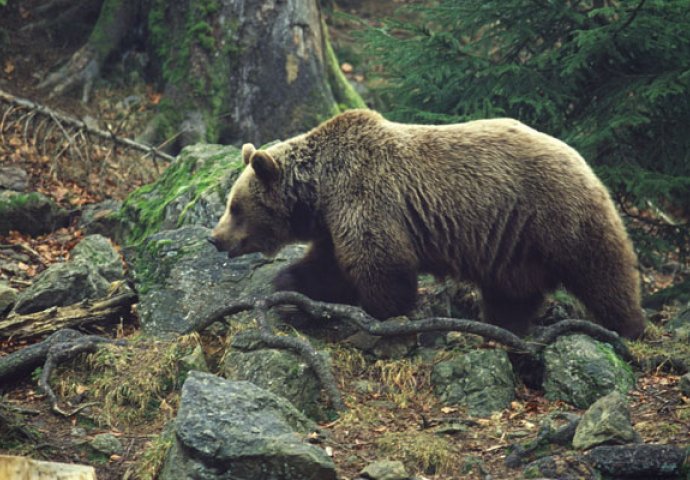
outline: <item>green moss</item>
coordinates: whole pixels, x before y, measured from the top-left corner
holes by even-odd
[[[221,198],[227,192],[221,192],[221,181],[231,169],[239,173],[243,167],[240,151],[232,147],[217,147],[219,152],[205,157],[203,161],[193,154],[183,151],[176,161],[165,170],[157,182],[137,189],[126,199],[119,213],[120,219],[130,227],[126,240],[127,245],[138,245],[146,238],[159,230],[165,218],[166,208],[184,193],[190,198],[177,219],[173,219],[177,227],[183,223],[187,212],[199,199],[204,192],[210,188],[217,188]],[[210,145],[204,148],[215,148]]]
[[[166,9],[170,9],[169,2],[154,0],[149,17],[149,27],[153,44],[161,65],[163,79],[166,83],[181,92],[185,91],[195,93],[180,95],[176,98],[162,101],[159,110],[156,127],[156,131],[161,138],[167,139],[172,138],[179,133],[179,125],[185,118],[187,112],[196,111],[202,112],[207,142],[215,142],[220,136],[220,118],[224,116],[223,106],[227,104],[229,92],[228,84],[228,72],[232,70],[233,64],[240,51],[238,36],[237,20],[231,20],[221,28],[215,25],[220,4],[217,0],[190,2],[182,17],[185,24],[171,27],[170,20],[166,16]]]
[[[605,356],[610,364],[614,367],[615,371],[623,373],[615,378],[616,390],[624,394],[634,387],[635,383],[635,378],[634,373],[630,365],[618,356],[610,345],[602,342],[595,342],[597,347]]]
[[[46,203],[46,197],[36,192],[32,192],[27,194],[22,193],[10,195],[5,195],[0,197],[0,215],[15,211],[15,210],[26,207],[28,205],[34,205]]]
[[[337,58],[330,42],[327,27],[323,21],[322,25],[325,41],[326,65],[326,71],[328,80],[332,91],[338,105],[338,109],[342,111],[355,108],[367,108],[366,104],[359,94],[355,90],[344,75],[341,69]]]
[[[112,31],[119,26],[115,17],[121,9],[129,7],[123,4],[123,0],[105,0],[102,5],[100,13],[95,25],[90,35],[88,42],[89,46],[95,49],[100,59],[104,60],[117,46],[114,40],[121,37]]]

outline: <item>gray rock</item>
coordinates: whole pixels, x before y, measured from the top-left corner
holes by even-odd
[[[683,395],[690,396],[690,373],[687,373],[682,376],[681,377],[679,381],[679,388]]]
[[[0,282],[0,316],[16,302],[18,291],[10,286],[3,282]]]
[[[217,252],[207,241],[209,230],[198,226],[190,226],[172,230],[166,230],[150,237],[134,258],[127,259],[134,268],[134,278],[139,297],[139,310],[142,327],[147,334],[161,336],[183,331],[194,321],[207,315],[219,307],[245,295],[264,295],[272,292],[271,281],[279,269],[284,267],[288,261],[303,256],[304,247],[292,246],[285,249],[272,259],[267,259],[258,254],[247,255],[229,260],[225,254]]]
[[[119,217],[118,212],[122,206],[122,202],[117,200],[110,199],[97,203],[84,206],[81,210],[81,215],[79,218],[78,226],[84,231],[89,234],[100,234],[118,241],[123,242],[123,229],[122,222]]]
[[[545,349],[544,354],[545,373],[543,385],[547,398],[554,400],[560,399],[580,408],[586,408],[599,398],[614,390],[625,393],[634,385],[635,381],[634,375],[630,366],[617,356],[609,345],[596,341],[585,335],[578,334],[560,337]]]
[[[6,190],[0,190],[0,235],[7,234],[11,229],[34,236],[50,232],[58,228],[67,226],[69,219],[69,213],[55,204],[51,199],[37,192],[28,193],[22,193]]]
[[[302,415],[286,400],[248,382],[229,381],[206,373],[191,372],[182,389],[180,406],[175,425],[175,441],[167,456],[159,479],[164,480],[176,480],[181,478],[243,480],[336,480],[336,473],[332,460],[318,447],[307,443],[304,439],[315,428],[315,424]]]
[[[631,425],[630,414],[626,401],[620,393],[615,391],[601,398],[592,404],[582,417],[576,430],[572,443],[576,449],[585,450],[598,445],[609,444],[625,444],[633,442],[635,438],[635,433]]]
[[[435,392],[444,403],[466,405],[472,415],[481,416],[489,416],[492,412],[504,409],[514,399],[515,377],[507,353],[503,350],[475,350],[454,359],[438,363],[432,371],[431,380]]]
[[[120,454],[123,450],[123,445],[117,437],[110,433],[97,434],[90,443],[91,447],[100,452],[107,455]]]
[[[242,337],[239,333],[233,340],[232,350],[226,355],[223,372],[226,378],[234,380],[245,380],[285,398],[291,402],[297,409],[309,417],[316,420],[327,420],[322,406],[319,402],[321,385],[313,371],[306,363],[303,358],[289,351],[266,348],[255,350],[246,350],[247,345],[242,341]]]
[[[14,311],[21,314],[33,313],[55,306],[64,306],[76,303],[84,299],[101,297],[106,295],[110,283],[101,276],[95,267],[81,262],[68,262],[54,264],[37,276],[32,285],[20,293],[15,304]]]
[[[585,458],[598,470],[607,477],[620,478],[655,479],[662,478],[687,478],[686,464],[688,453],[686,449],[671,445],[645,444],[638,445],[598,446],[585,453]]]
[[[4,189],[19,192],[25,192],[28,186],[28,176],[25,170],[16,166],[0,166],[0,189]]]
[[[121,257],[115,249],[109,239],[99,234],[85,236],[71,251],[71,258],[73,262],[80,262],[94,266],[100,275],[110,282],[124,279],[124,271]]]
[[[525,479],[539,479],[578,480],[598,480],[601,478],[597,471],[580,456],[568,455],[560,456],[548,456],[540,458],[526,466],[523,473]]]
[[[20,293],[14,308],[15,312],[23,314],[37,312],[50,307],[70,305],[86,299],[95,299],[105,296],[108,292],[111,282],[124,279],[124,273],[121,258],[108,239],[100,235],[91,235],[84,238],[71,252],[71,260],[67,262],[54,264],[37,276],[32,285]]]
[[[405,480],[410,478],[402,462],[398,461],[383,460],[374,462],[366,466],[360,473],[362,477],[373,480]]]

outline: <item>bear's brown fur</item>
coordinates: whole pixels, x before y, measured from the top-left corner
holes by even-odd
[[[211,241],[232,256],[258,251],[271,255],[288,242],[311,241],[311,247],[305,258],[281,272],[274,282],[278,290],[297,290],[317,300],[359,304],[372,315],[381,319],[408,312],[415,304],[418,274],[423,272],[475,282],[481,289],[486,320],[522,333],[541,305],[545,294],[561,284],[583,302],[597,321],[627,337],[638,337],[644,329],[636,255],[608,192],[579,154],[563,142],[510,119],[483,120],[444,126],[407,125],[390,122],[371,110],[353,110],[335,117],[307,133],[259,151],[249,144],[243,147],[244,162],[248,164],[229,195],[226,212],[213,231]]]

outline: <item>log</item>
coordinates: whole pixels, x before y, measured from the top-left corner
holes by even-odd
[[[132,305],[137,301],[137,295],[121,287],[107,297],[91,301],[83,301],[79,303],[62,307],[53,307],[46,310],[28,314],[11,313],[5,320],[0,321],[0,338],[26,339],[53,333],[61,329],[87,326],[93,324],[104,324],[119,320],[120,317],[129,313]]]
[[[35,460],[25,457],[0,455],[0,478],[5,479],[28,480],[35,480],[51,478],[65,480],[96,480],[96,473],[94,468],[86,465],[70,464]]]

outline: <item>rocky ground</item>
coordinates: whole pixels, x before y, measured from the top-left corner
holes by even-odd
[[[99,478],[149,478],[160,470],[162,478],[178,478],[182,470],[201,472],[209,479],[219,467],[236,469],[236,478],[258,478],[256,471],[290,467],[283,478],[344,478],[390,478],[517,478],[528,475],[556,478],[595,478],[594,466],[603,472],[622,464],[645,464],[647,478],[654,478],[654,460],[663,460],[675,475],[690,435],[690,356],[690,315],[685,305],[673,301],[649,311],[650,325],[642,341],[628,343],[633,357],[625,361],[609,346],[585,336],[562,337],[548,346],[538,360],[544,375],[499,342],[457,332],[380,340],[356,331],[350,323],[313,319],[286,307],[269,318],[276,333],[304,338],[329,359],[347,411],[336,414],[315,373],[302,356],[255,341],[255,313],[248,311],[195,333],[180,335],[190,324],[211,314],[214,309],[250,294],[264,295],[274,271],[301,254],[300,247],[289,248],[271,262],[254,255],[230,261],[204,241],[223,208],[223,198],[238,172],[238,151],[232,147],[197,146],[187,149],[169,168],[151,163],[132,171],[135,154],[100,143],[81,155],[59,135],[42,137],[39,119],[0,103],[2,117],[0,153],[0,361],[45,337],[4,331],[8,319],[45,312],[59,319],[63,307],[86,307],[127,290],[137,293],[139,302],[116,315],[84,325],[82,331],[125,341],[127,345],[107,345],[62,364],[49,380],[62,409],[81,411],[64,417],[50,411],[50,401],[36,385],[42,370],[0,382],[0,452],[96,466]],[[145,123],[159,97],[139,79],[126,84],[109,80],[97,86],[87,106],[72,98],[46,99],[35,88],[35,78],[69,53],[69,47],[19,34],[3,51],[1,89],[40,100],[82,118],[90,116],[124,134]],[[424,281],[418,319],[436,315],[466,318],[476,316],[476,296],[466,289]],[[645,270],[645,288],[649,292],[681,280],[688,265],[674,261],[665,271]],[[566,296],[558,294],[545,321],[578,313]],[[30,15],[29,3],[0,20],[0,28],[11,30],[17,15]],[[345,56],[352,48],[346,32],[335,32]],[[353,75],[365,75],[354,52],[350,58]],[[156,179],[156,183],[132,193],[133,188]],[[622,445],[621,450],[606,450],[608,444]],[[243,464],[247,454],[257,461]],[[612,468],[610,461],[627,458]],[[244,419],[239,426],[227,419]],[[215,436],[201,434],[217,428]]]

